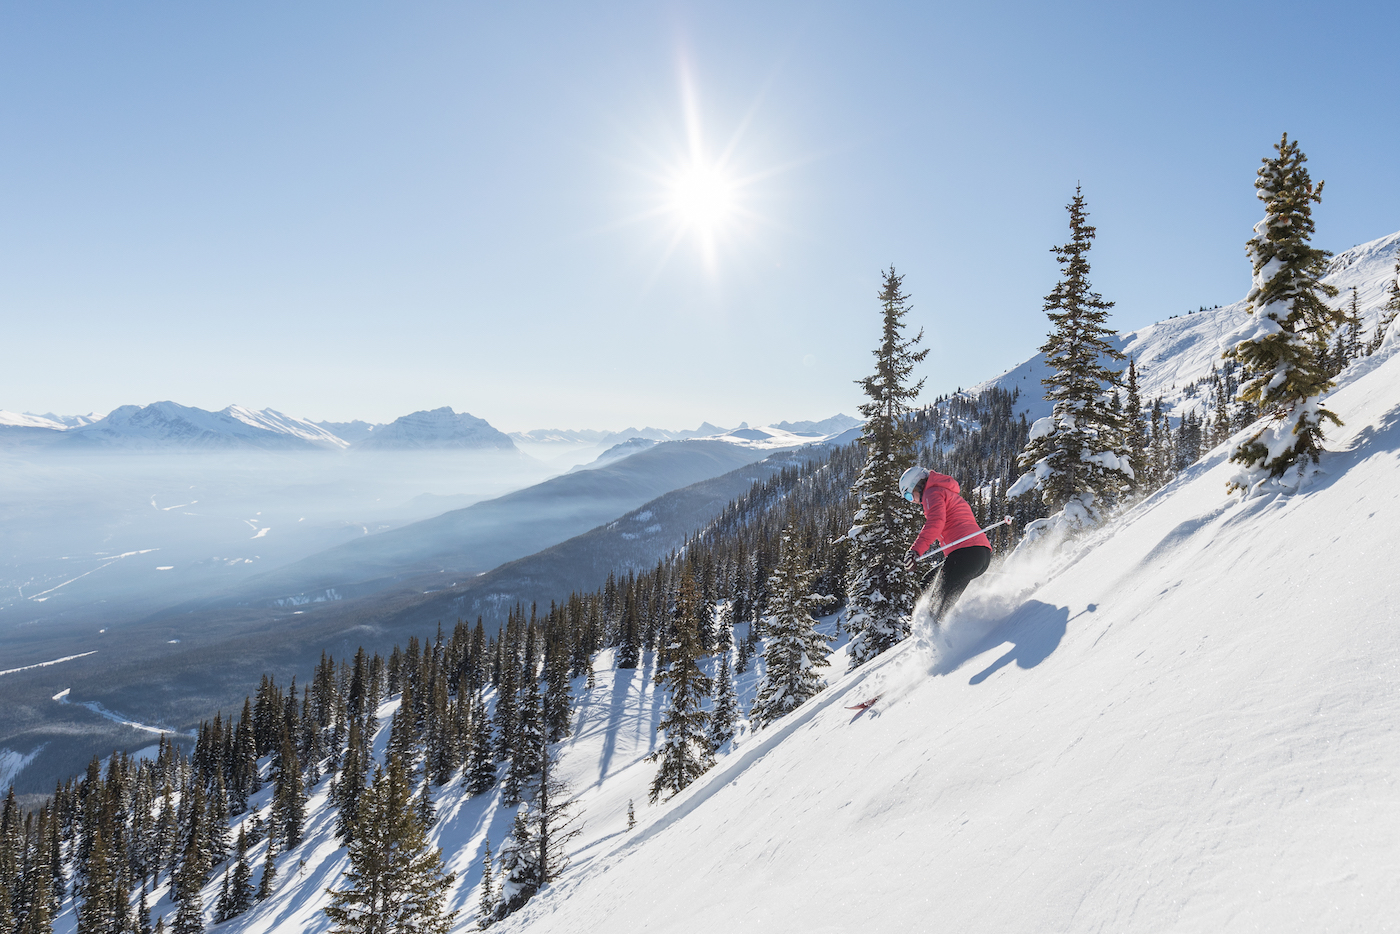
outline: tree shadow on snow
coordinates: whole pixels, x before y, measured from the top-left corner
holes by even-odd
[[[1014,662],[1023,670],[1037,666],[1059,647],[1071,619],[1068,607],[1058,607],[1036,600],[1029,600],[984,635],[958,649],[952,649],[940,657],[939,673],[949,673],[969,660],[1009,642],[1013,646],[968,682],[972,685],[981,684],[996,672]],[[1098,606],[1090,604],[1084,612],[1095,612]]]

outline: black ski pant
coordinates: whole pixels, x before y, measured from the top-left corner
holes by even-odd
[[[989,547],[976,545],[956,549],[948,555],[936,574],[931,607],[935,624],[941,622],[953,607],[971,581],[985,573],[990,564],[992,553]]]

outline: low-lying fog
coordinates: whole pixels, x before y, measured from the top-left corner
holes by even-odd
[[[23,629],[115,625],[228,586],[345,541],[412,522],[535,483],[562,469],[515,452],[496,454],[439,451],[278,453],[254,451],[127,453],[127,452],[0,451],[0,639],[24,637]]]

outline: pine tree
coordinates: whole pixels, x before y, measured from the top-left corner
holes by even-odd
[[[478,930],[485,930],[493,921],[497,903],[493,886],[492,869],[492,857],[489,838],[484,842],[484,850],[482,872],[482,880],[478,906],[477,924]]]
[[[82,887],[83,902],[77,909],[77,934],[116,934],[121,930],[122,918],[117,890],[115,858],[109,852],[104,836],[100,829],[94,829],[87,864],[87,870]]]
[[[237,846],[237,857],[231,873],[226,919],[236,917],[247,911],[252,906],[255,893],[251,881],[252,871],[246,857],[248,844],[245,832],[240,828]]]
[[[1127,399],[1123,412],[1125,445],[1128,451],[1129,461],[1140,490],[1145,486],[1149,473],[1149,441],[1139,389],[1135,360],[1130,359],[1128,368]]]
[[[715,703],[711,718],[710,739],[712,748],[717,751],[733,738],[739,714],[738,704],[730,674],[729,653],[727,648],[718,654],[718,673],[716,677]]]
[[[463,775],[463,782],[472,795],[482,794],[492,789],[496,783],[497,773],[493,752],[491,721],[487,716],[484,698],[479,691],[474,701],[474,713],[472,717],[472,733],[468,766]]]
[[[1264,159],[1255,183],[1259,199],[1265,202],[1265,216],[1246,245],[1253,269],[1253,286],[1246,299],[1252,320],[1227,338],[1226,356],[1242,364],[1246,378],[1239,397],[1255,405],[1267,422],[1236,447],[1230,459],[1243,469],[1228,483],[1229,490],[1248,489],[1269,478],[1281,478],[1295,488],[1304,469],[1318,461],[1324,440],[1323,422],[1342,423],[1335,414],[1321,407],[1321,397],[1331,386],[1315,347],[1346,319],[1342,311],[1330,308],[1323,299],[1336,296],[1336,288],[1321,282],[1329,252],[1309,246],[1314,227],[1310,206],[1321,201],[1323,183],[1312,184],[1300,146],[1283,135],[1275,157]]]
[[[276,868],[275,861],[276,851],[275,840],[269,839],[263,866],[263,870],[256,893],[256,899],[260,902],[271,896],[275,891],[274,887],[276,876]]]
[[[275,788],[271,812],[272,834],[278,842],[279,848],[284,852],[299,844],[304,831],[306,798],[296,746],[292,738],[293,734],[289,728],[283,731],[279,757],[275,765]]]
[[[364,796],[360,821],[348,850],[350,865],[343,876],[347,887],[330,890],[331,903],[323,909],[338,934],[388,934],[409,930],[418,934],[446,934],[456,913],[445,909],[446,896],[456,877],[443,871],[441,848],[430,849],[424,827],[414,806],[404,765],[392,755],[387,770],[379,769]]]
[[[765,668],[749,718],[759,729],[787,714],[827,686],[817,670],[829,666],[827,655],[830,639],[817,631],[812,613],[834,601],[830,596],[811,593],[817,570],[805,566],[805,555],[788,528],[783,530],[779,562],[770,579],[769,615],[767,622],[769,639],[764,652]]]
[[[558,877],[568,868],[567,846],[581,831],[573,826],[576,819],[573,814],[575,802],[568,784],[557,775],[554,755],[546,745],[541,753],[541,769],[532,802],[532,809],[537,827],[540,864],[538,876],[541,888]]]
[[[1090,224],[1080,187],[1069,206],[1071,237],[1069,243],[1051,248],[1063,268],[1061,280],[1046,298],[1044,308],[1053,327],[1042,349],[1051,373],[1044,380],[1046,400],[1052,404],[1052,414],[1035,422],[1017,465],[1026,472],[1007,492],[1013,498],[1035,492],[1053,516],[1028,524],[1025,535],[1029,542],[1054,530],[1071,534],[1091,528],[1104,521],[1106,511],[1135,486],[1130,452],[1121,434],[1119,417],[1112,411],[1109,391],[1117,382],[1117,373],[1109,369],[1104,361],[1123,359],[1111,341],[1116,336],[1106,323],[1112,304],[1093,291],[1089,281],[1090,264],[1087,256],[1097,232]]]
[[[540,881],[539,840],[530,828],[525,809],[517,811],[511,834],[502,843],[499,856],[500,868],[500,888],[492,920],[499,920],[515,912],[538,892]]]
[[[698,598],[694,579],[688,567],[683,571],[677,594],[676,641],[668,646],[669,665],[656,671],[655,682],[667,692],[667,705],[657,730],[666,736],[661,747],[647,758],[651,761],[660,761],[661,765],[650,789],[650,799],[654,802],[665,793],[669,796],[682,790],[713,765],[713,751],[708,733],[710,715],[702,708],[711,688],[711,681],[698,667]]]
[[[867,459],[851,491],[858,504],[852,526],[845,537],[851,544],[851,575],[847,587],[846,628],[852,633],[849,654],[852,669],[885,651],[907,635],[908,617],[912,610],[916,582],[903,566],[904,555],[917,531],[915,513],[901,497],[897,480],[913,462],[913,435],[903,420],[924,382],[909,383],[914,366],[926,357],[928,350],[913,350],[922,339],[922,331],[909,340],[904,337],[905,318],[909,311],[908,296],[901,291],[902,279],[892,267],[883,274],[883,286],[878,298],[882,306],[882,338],[874,354],[878,363],[874,374],[859,381],[869,400],[860,407],[866,419],[860,442]],[[754,608],[755,623],[760,610]]]

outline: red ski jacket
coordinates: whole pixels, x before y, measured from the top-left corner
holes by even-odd
[[[979,526],[969,505],[960,495],[959,483],[950,476],[930,471],[921,500],[926,522],[911,548],[916,554],[923,555],[935,541],[953,541],[979,531]],[[945,555],[959,549],[974,546],[991,547],[985,534],[978,534],[950,548],[943,548]]]

